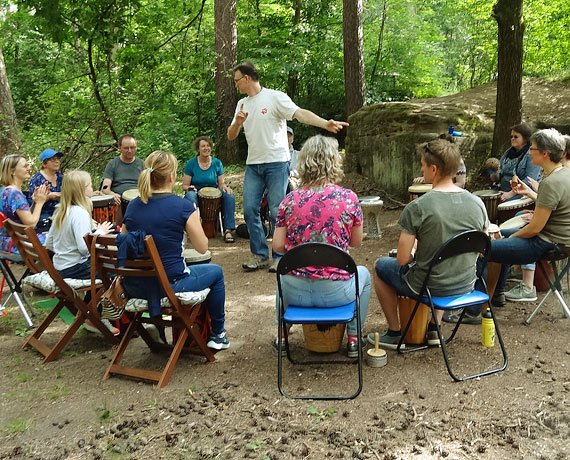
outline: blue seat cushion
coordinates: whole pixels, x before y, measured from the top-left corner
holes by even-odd
[[[317,323],[321,322],[334,323],[346,323],[352,320],[355,315],[355,301],[345,305],[332,307],[304,307],[292,305],[288,306],[284,314],[284,320],[288,323]]]
[[[432,297],[433,304],[436,309],[441,309],[448,310],[460,308],[483,303],[487,302],[489,298],[488,294],[475,290],[469,293],[456,296],[444,297]],[[429,305],[429,297],[423,297],[422,302]]]

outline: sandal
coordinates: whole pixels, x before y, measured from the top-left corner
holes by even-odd
[[[234,237],[233,236],[231,230],[229,230],[229,229],[225,231],[224,236],[224,241],[227,243],[234,243],[235,241]]]

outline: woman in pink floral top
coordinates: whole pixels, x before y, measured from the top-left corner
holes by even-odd
[[[308,139],[299,153],[297,163],[301,183],[300,187],[287,195],[280,205],[273,238],[273,251],[284,252],[302,243],[313,242],[329,243],[347,251],[349,246],[356,247],[360,246],[363,237],[362,222],[362,211],[356,194],[335,184],[342,178],[342,160],[336,139],[319,135]],[[354,278],[344,271],[330,267],[308,267],[293,272],[282,277],[283,296],[285,305],[292,304],[303,306],[323,306],[354,301]],[[358,266],[360,308],[363,328],[369,301],[371,285],[369,271],[363,266]],[[347,352],[349,357],[358,357],[356,319],[349,323],[347,328],[348,336]]]

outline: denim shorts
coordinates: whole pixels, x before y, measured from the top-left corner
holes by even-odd
[[[375,271],[378,277],[383,281],[396,290],[399,296],[414,298],[418,298],[418,294],[414,293],[402,277],[408,271],[408,265],[403,266],[399,265],[396,258],[392,257],[382,257],[377,262],[375,266]]]

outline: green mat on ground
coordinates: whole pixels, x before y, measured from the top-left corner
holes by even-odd
[[[42,300],[36,302],[36,305],[43,310],[48,312],[52,310],[56,306],[58,302],[58,298],[50,298]],[[66,324],[70,325],[74,321],[75,317],[68,309],[64,307],[58,314],[58,317],[63,320]]]

